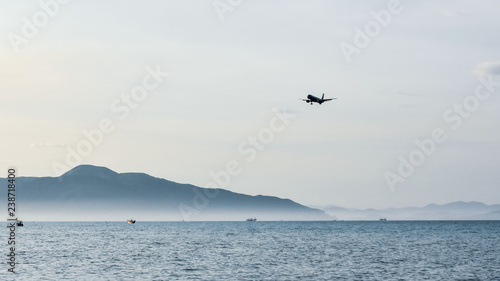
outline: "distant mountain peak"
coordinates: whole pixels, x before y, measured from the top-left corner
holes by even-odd
[[[63,176],[70,176],[83,175],[88,176],[107,177],[105,178],[113,177],[118,175],[118,173],[111,170],[111,169],[104,167],[90,165],[84,164],[86,165],[80,165],[75,167],[64,174]]]
[[[380,218],[387,218],[393,220],[500,220],[500,204],[488,205],[484,203],[475,201],[456,201],[444,204],[429,204],[423,207],[409,207],[381,209],[351,209],[333,206],[320,208],[330,215],[349,220],[377,220]]]
[[[473,201],[467,201],[469,202],[463,201],[454,201],[456,202],[452,202],[444,204],[429,204],[423,208],[442,208],[449,207],[462,208],[481,207],[487,207],[489,206],[481,202]]]
[[[187,184],[181,184],[162,179],[156,178],[144,173],[117,173],[105,167],[89,165],[80,165],[67,172],[58,179],[45,177],[18,178],[25,191],[22,197],[25,213],[48,220],[88,220],[89,218],[107,221],[112,220],[122,220],[127,217],[132,217],[142,220],[235,220],[242,221],[250,217],[257,217],[261,220],[331,220],[332,217],[319,210],[309,208],[288,199],[262,195],[254,196],[237,193],[223,189],[217,189],[216,193],[207,189]]]

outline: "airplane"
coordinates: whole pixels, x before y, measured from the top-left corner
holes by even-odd
[[[337,98],[324,99],[324,92],[321,99],[313,95],[309,95],[308,94],[307,99],[301,99],[304,101],[311,104],[312,106],[313,102],[315,102],[321,105],[324,102],[332,100]]]

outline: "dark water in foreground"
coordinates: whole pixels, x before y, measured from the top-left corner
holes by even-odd
[[[138,222],[134,225],[129,225],[125,222],[87,222],[43,223],[25,222],[25,226],[17,230],[17,274],[7,273],[7,227],[1,233],[2,268],[0,274],[0,280],[500,280],[500,222],[270,222],[258,222]]]

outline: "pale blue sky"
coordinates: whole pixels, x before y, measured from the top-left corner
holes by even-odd
[[[499,86],[456,131],[443,118],[444,112],[474,93],[479,74],[498,74],[492,78],[499,80],[500,4],[494,1],[401,1],[402,12],[392,15],[391,21],[348,63],[339,46],[343,42],[354,44],[355,28],[362,28],[373,19],[372,13],[387,9],[388,1],[243,1],[224,14],[222,21],[214,7],[214,1],[74,1],[59,6],[52,18],[15,51],[9,39],[9,34],[23,35],[24,18],[33,22],[33,16],[44,11],[37,1],[26,2],[0,1],[0,96],[0,124],[3,130],[0,148],[2,167],[17,166],[21,175],[57,175],[51,165],[56,161],[64,164],[68,146],[74,148],[84,137],[82,131],[98,128],[100,120],[108,117],[116,127],[81,162],[108,167],[118,172],[139,171],[170,180],[204,186],[211,181],[209,174],[224,169],[227,162],[233,160],[241,164],[242,173],[231,177],[229,190],[253,195],[262,194],[289,198],[304,204],[320,205],[333,204],[358,208],[415,206],[461,200],[500,204],[500,179]],[[388,187],[384,172],[397,172],[400,154],[406,157],[417,148],[413,140],[429,137],[435,128],[443,128],[449,138],[403,183],[398,183],[394,192]],[[123,120],[110,108],[113,102],[142,83],[148,68],[157,66],[170,75]],[[238,145],[267,127],[274,115],[273,108],[285,108],[297,116],[251,161],[238,152]],[[318,95],[324,93],[339,100],[312,106],[298,100],[310,93]]]

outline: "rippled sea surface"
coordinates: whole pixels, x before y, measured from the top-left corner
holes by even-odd
[[[17,229],[16,238],[17,242],[16,255],[18,263],[15,274],[7,272],[7,227],[1,232],[3,258],[0,280],[500,280],[500,222],[340,222],[138,222],[134,225],[129,225],[125,222],[25,222],[25,226]]]

